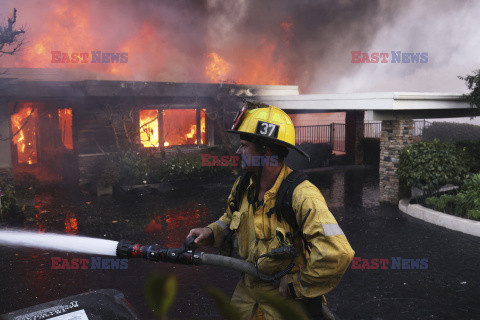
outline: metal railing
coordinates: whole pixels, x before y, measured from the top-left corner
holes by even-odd
[[[319,125],[295,126],[296,144],[307,143],[327,143],[331,145],[333,150],[345,152],[345,123],[332,123],[328,125]],[[377,121],[373,122],[364,122],[364,137],[369,138],[381,138],[381,121]],[[424,128],[428,127],[432,123],[425,120],[414,120],[414,136],[421,136]]]
[[[423,120],[415,120],[414,135],[414,136],[419,137],[417,136],[422,136],[423,132],[424,129],[432,124],[431,122],[427,121],[425,119]]]
[[[296,126],[295,128],[296,144],[307,143],[327,143],[331,145],[334,151],[345,151],[345,123],[332,123],[329,125],[322,125],[300,126]]]
[[[381,121],[377,122],[365,122],[364,125],[364,137],[367,138],[380,138],[381,136]]]
[[[364,125],[364,137],[369,138],[380,138],[381,136],[381,121],[377,121],[379,122],[365,122]],[[417,137],[422,136],[424,128],[428,127],[432,123],[428,121],[424,120],[414,120],[414,136]]]

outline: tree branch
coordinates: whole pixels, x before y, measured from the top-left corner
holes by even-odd
[[[0,26],[0,56],[4,54],[8,54],[12,55],[20,49],[23,44],[23,40],[20,36],[21,34],[25,34],[25,31],[21,28],[17,30],[14,30],[14,25],[16,22],[16,15],[18,9],[14,8],[13,17],[8,19],[7,26]]]

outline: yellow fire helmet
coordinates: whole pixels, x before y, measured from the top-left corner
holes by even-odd
[[[240,134],[251,138],[255,138],[268,143],[272,143],[289,148],[294,149],[309,160],[309,156],[303,151],[295,146],[295,129],[292,121],[288,115],[282,110],[276,107],[268,105],[262,105],[245,100],[243,107],[236,115],[231,129],[226,132]]]

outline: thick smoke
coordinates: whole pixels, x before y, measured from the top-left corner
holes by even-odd
[[[428,52],[428,62],[423,64],[416,63],[384,64],[351,64],[351,75],[336,79],[333,90],[340,92],[397,91],[464,92],[468,90],[463,81],[457,78],[471,73],[480,68],[480,55],[478,55],[478,40],[480,36],[480,21],[477,16],[480,11],[480,3],[476,1],[403,1],[403,6],[398,8],[392,20],[385,24],[381,25],[377,32],[371,36],[371,41],[367,44],[352,49],[368,52],[387,52],[399,50],[403,52]],[[322,83],[313,83],[309,85],[312,90]]]
[[[480,3],[475,1],[376,1],[262,0],[242,0],[114,1],[21,1],[5,0],[0,3],[0,14],[5,18],[17,7],[19,23],[27,26],[27,44],[20,55],[0,58],[1,66],[65,67],[51,65],[50,50],[75,51],[129,51],[129,63],[119,69],[119,74],[109,73],[105,66],[94,69],[99,79],[112,78],[139,80],[188,82],[210,82],[205,71],[209,52],[217,52],[230,66],[227,81],[238,83],[263,84],[299,84],[301,93],[319,93],[381,91],[432,91],[463,92],[467,87],[456,76],[470,73],[480,65],[480,57],[475,50],[480,31],[477,14],[480,10]],[[428,63],[390,64],[351,64],[351,52],[355,50],[366,52],[428,52]],[[37,43],[39,36],[47,39],[44,51],[33,58],[31,53],[39,50]]]

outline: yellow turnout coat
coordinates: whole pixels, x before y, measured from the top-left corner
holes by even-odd
[[[306,251],[300,238],[295,239],[294,243],[300,255],[294,260],[295,265],[288,277],[288,281],[293,287],[296,298],[313,298],[321,296],[332,290],[339,282],[352,260],[354,253],[343,232],[330,212],[320,191],[310,181],[304,181],[295,188],[292,197],[292,205],[299,226],[302,222],[310,208],[311,210],[303,227],[303,233],[310,247],[310,254]],[[282,245],[280,241],[289,232],[293,233],[292,229],[284,219],[278,220],[276,214],[267,214],[275,205],[277,192],[282,182],[292,170],[284,164],[282,169],[273,187],[265,193],[263,203],[254,210],[254,206],[248,202],[247,196],[249,188],[254,188],[254,179],[250,179],[250,183],[243,195],[238,211],[232,212],[229,204],[225,213],[215,222],[207,226],[213,231],[214,241],[214,246],[221,246],[229,230],[234,230],[238,244],[238,252],[241,258],[253,263],[257,261],[258,257]],[[247,313],[249,307],[251,311],[255,304],[259,304],[268,320],[271,313],[261,302],[256,300],[254,296],[255,289],[273,292],[277,289],[270,284],[262,283],[256,278],[246,274],[237,287],[232,300],[245,305],[239,306]],[[265,257],[258,260],[259,271],[265,274],[275,274],[286,268],[291,261]],[[235,191],[240,179],[239,177],[233,187],[228,200],[228,204],[233,203]]]

